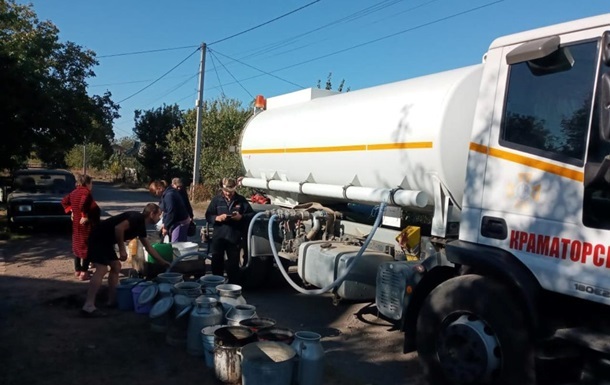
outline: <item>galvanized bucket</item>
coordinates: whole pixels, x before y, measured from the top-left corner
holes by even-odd
[[[244,346],[256,340],[256,336],[249,328],[241,326],[228,326],[217,329],[214,333],[214,365],[216,378],[221,381],[227,383],[239,383],[241,380],[241,359],[239,355],[239,350]]]
[[[295,364],[296,351],[290,346],[280,342],[262,341],[248,344],[241,349],[240,353],[241,359],[242,381],[242,385],[290,385],[292,380]]]

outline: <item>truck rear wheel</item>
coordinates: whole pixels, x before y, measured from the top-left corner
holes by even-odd
[[[531,384],[535,383],[534,366],[534,356],[523,310],[509,292],[507,287],[488,277],[473,275],[465,275],[448,280],[433,290],[424,302],[417,321],[417,349],[426,373],[431,384]]]

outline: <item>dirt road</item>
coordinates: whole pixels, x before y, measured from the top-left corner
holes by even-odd
[[[0,383],[7,385],[18,384],[140,384],[185,384],[190,383],[211,384],[218,383],[211,369],[206,368],[203,358],[190,356],[181,348],[168,346],[163,335],[150,331],[148,317],[131,312],[109,310],[109,317],[102,319],[84,319],[79,317],[79,309],[84,300],[87,283],[76,281],[73,275],[69,234],[45,230],[26,233],[20,239],[0,242]],[[401,355],[402,334],[389,322],[377,317],[374,303],[341,303],[335,307],[328,296],[306,296],[291,289],[279,274],[274,274],[262,289],[244,291],[243,295],[248,302],[256,306],[258,315],[275,319],[278,325],[296,330],[310,330],[321,334],[325,353],[325,384],[335,385],[350,384],[409,385],[422,383],[416,355]],[[151,198],[145,190],[123,190],[99,183],[94,187],[94,195],[107,215],[130,209],[140,210]],[[202,218],[202,212],[196,212],[197,218]]]

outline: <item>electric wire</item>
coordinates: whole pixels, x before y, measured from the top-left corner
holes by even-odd
[[[253,53],[242,57],[242,59],[261,55],[282,47],[289,45],[303,37],[326,28],[336,25],[343,22],[347,23],[369,15],[370,14],[386,8],[405,0],[386,0],[374,5],[367,7],[348,15],[308,31],[304,32],[283,40],[255,49]]]
[[[322,0],[316,0],[305,5],[286,13],[267,21],[245,30],[226,37],[222,38],[209,44],[216,44],[230,39],[241,35],[254,30],[290,15],[321,1]],[[97,56],[97,58],[106,58],[126,56],[144,54],[161,52],[185,49],[199,47],[199,45],[190,45],[186,46],[174,47],[146,50],[126,52],[113,54],[109,54]]]
[[[351,46],[347,48],[343,49],[323,55],[297,63],[271,71],[273,73],[305,64],[342,53],[387,39],[393,37],[441,22],[473,12],[493,5],[505,1],[503,0],[498,0],[496,1],[479,6],[438,19],[409,28],[371,40]],[[243,81],[248,79],[242,79]]]
[[[283,55],[305,48],[313,45],[318,44],[323,41],[329,40],[329,38],[326,38],[319,40],[308,43],[282,51],[276,53],[272,55],[266,56],[263,58],[271,58]],[[371,25],[382,21],[388,18],[394,17],[402,14],[407,13],[430,4],[440,0],[432,0],[427,2],[407,9],[397,13],[392,14],[392,15],[369,23],[364,25]],[[257,54],[253,56],[258,56]],[[266,52],[273,51],[271,50]]]
[[[253,99],[254,99],[254,97],[243,85],[226,67],[218,57],[216,57],[216,59],[229,74],[234,80],[234,81],[238,83],[241,88]],[[208,49],[208,53],[209,52],[211,56],[215,56],[214,52]]]
[[[269,72],[265,71],[236,59],[232,58],[217,51],[214,51],[214,53],[236,62],[245,66],[253,69],[264,74],[272,77],[287,83],[298,87],[302,89],[306,87],[301,85],[280,77]]]
[[[118,102],[118,104],[119,104],[137,95],[143,91],[150,87],[166,76],[182,64],[191,57],[202,48],[199,47],[177,64],[169,70],[149,84],[136,92]]]
[[[405,33],[432,25],[469,13],[476,11],[481,9],[505,1],[503,0],[498,0],[493,2],[476,7],[438,19],[403,30],[371,40],[361,43],[333,52],[313,58],[269,71],[267,74],[271,74],[319,60],[342,53],[383,40]],[[259,74],[238,80],[244,82],[245,81],[257,78],[266,74]],[[225,87],[227,85],[234,84],[235,83],[225,83]]]
[[[125,85],[130,84],[145,83],[150,82],[155,79],[143,79],[141,80],[129,81],[110,83],[88,85],[89,88],[103,87],[106,86]],[[175,78],[180,78],[189,77],[192,75],[188,74],[190,75],[183,74],[185,75],[179,75],[170,77],[166,77],[166,79]]]
[[[179,89],[183,87],[183,86],[194,78],[198,76],[198,72],[193,75],[169,89],[170,90],[166,91],[160,96],[153,101],[147,104],[147,106],[149,106],[154,103],[168,96]]]
[[[210,57],[212,61],[213,69],[216,75],[217,80],[219,84],[221,91],[221,96],[224,97],[225,95],[224,90],[222,86],[222,82],[221,82],[217,68],[215,63],[214,56],[212,55],[210,55]],[[211,54],[211,50],[209,48],[208,50]]]
[[[267,72],[260,70],[263,73],[260,74],[241,79],[239,80],[233,76],[223,63],[219,61],[227,71],[233,78],[234,82],[224,84],[226,85],[238,83],[252,98],[252,96],[240,82],[246,81],[266,75],[272,76],[273,73],[278,72],[305,64],[342,53],[393,37],[402,34],[441,22],[469,13],[485,8],[504,1],[505,0],[498,0],[493,2],[489,3],[460,12],[413,27],[409,28],[371,40],[348,47],[344,49],[323,55],[310,59],[296,63]],[[193,92],[179,100],[180,101],[192,96]],[[238,61],[220,53],[219,54],[233,60]],[[220,87],[211,87],[211,89],[218,88]],[[211,54],[214,53],[209,49],[208,49]]]
[[[97,58],[106,58],[124,56],[143,54],[161,52],[185,49],[199,47],[198,45],[188,45],[190,46],[175,47],[156,49],[129,52],[113,54],[103,55],[97,56]]]
[[[216,44],[230,39],[241,35],[259,28],[263,26],[271,23],[287,16],[297,12],[306,8],[321,1],[322,0],[315,0],[296,9],[286,13],[253,27],[249,28],[245,30],[226,37],[215,41],[207,45],[211,45]]]

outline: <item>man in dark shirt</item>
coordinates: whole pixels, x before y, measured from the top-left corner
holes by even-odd
[[[109,272],[108,281],[108,306],[114,306],[116,299],[116,288],[118,284],[121,262],[127,260],[126,242],[137,237],[150,255],[161,264],[169,266],[169,262],[165,261],[151,245],[147,237],[146,224],[154,224],[159,221],[161,214],[159,206],[153,203],[148,203],[142,213],[130,211],[111,217],[99,223],[91,232],[88,243],[88,259],[95,266],[95,271],[90,281],[87,293],[87,299],[81,311],[82,316],[93,317],[106,315],[95,307],[95,299],[106,273]],[[119,258],[115,251],[115,244],[119,250]]]
[[[211,246],[212,262],[212,273],[215,275],[223,275],[224,267],[224,255],[226,252],[227,258],[226,270],[229,283],[236,283],[239,279],[239,268],[240,246],[241,238],[245,235],[243,230],[245,227],[243,224],[250,221],[255,214],[252,208],[246,199],[235,192],[237,185],[235,180],[231,178],[224,178],[222,182],[222,187],[220,193],[212,199],[206,211],[206,221],[213,226],[213,233]]]

